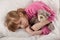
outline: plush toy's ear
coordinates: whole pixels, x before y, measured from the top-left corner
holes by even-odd
[[[38,20],[41,22],[47,19],[42,15],[38,15]]]
[[[42,10],[38,10],[38,15],[43,15],[44,11]]]
[[[44,10],[38,10],[38,20],[41,22],[45,20],[46,20],[45,14]]]
[[[46,11],[45,13],[47,18],[50,16],[50,15],[51,14]]]
[[[46,10],[38,10],[38,15],[44,15],[46,18],[50,16],[50,12],[49,14]]]
[[[38,10],[38,19],[39,21],[43,21],[47,19],[50,15],[46,10]]]

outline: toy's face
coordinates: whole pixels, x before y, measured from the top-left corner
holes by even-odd
[[[39,10],[38,13],[38,19],[40,22],[45,20],[49,17],[49,13],[44,10]]]
[[[40,22],[46,20],[46,18],[42,15],[38,15],[38,19]]]

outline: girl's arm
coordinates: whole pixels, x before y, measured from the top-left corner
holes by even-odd
[[[36,31],[43,27],[45,25],[51,22],[49,20],[45,20],[45,21],[34,24],[31,28]]]
[[[25,30],[30,34],[33,34],[33,32],[28,26]]]
[[[40,31],[33,31],[28,27],[27,26],[26,30],[29,34],[33,35],[37,35],[41,34],[42,31],[38,30]]]

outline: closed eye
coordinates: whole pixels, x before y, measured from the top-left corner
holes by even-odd
[[[19,24],[22,24],[21,20]]]

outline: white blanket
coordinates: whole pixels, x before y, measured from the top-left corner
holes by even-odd
[[[55,10],[56,14],[56,19],[53,23],[55,26],[55,30],[53,31],[48,35],[44,36],[40,36],[38,35],[32,36],[27,33],[23,30],[19,30],[15,32],[9,32],[7,28],[4,26],[4,22],[6,14],[11,10],[16,10],[18,8],[23,8],[30,4],[31,2],[32,4],[32,0],[1,0],[0,3],[0,40],[60,40],[60,24],[59,26],[60,22],[59,19],[60,21],[59,16],[60,18],[59,9],[59,0],[42,0],[44,2],[48,5],[54,10]],[[36,0],[33,0],[33,2],[36,1]],[[37,0],[39,1],[41,1],[41,0]]]

